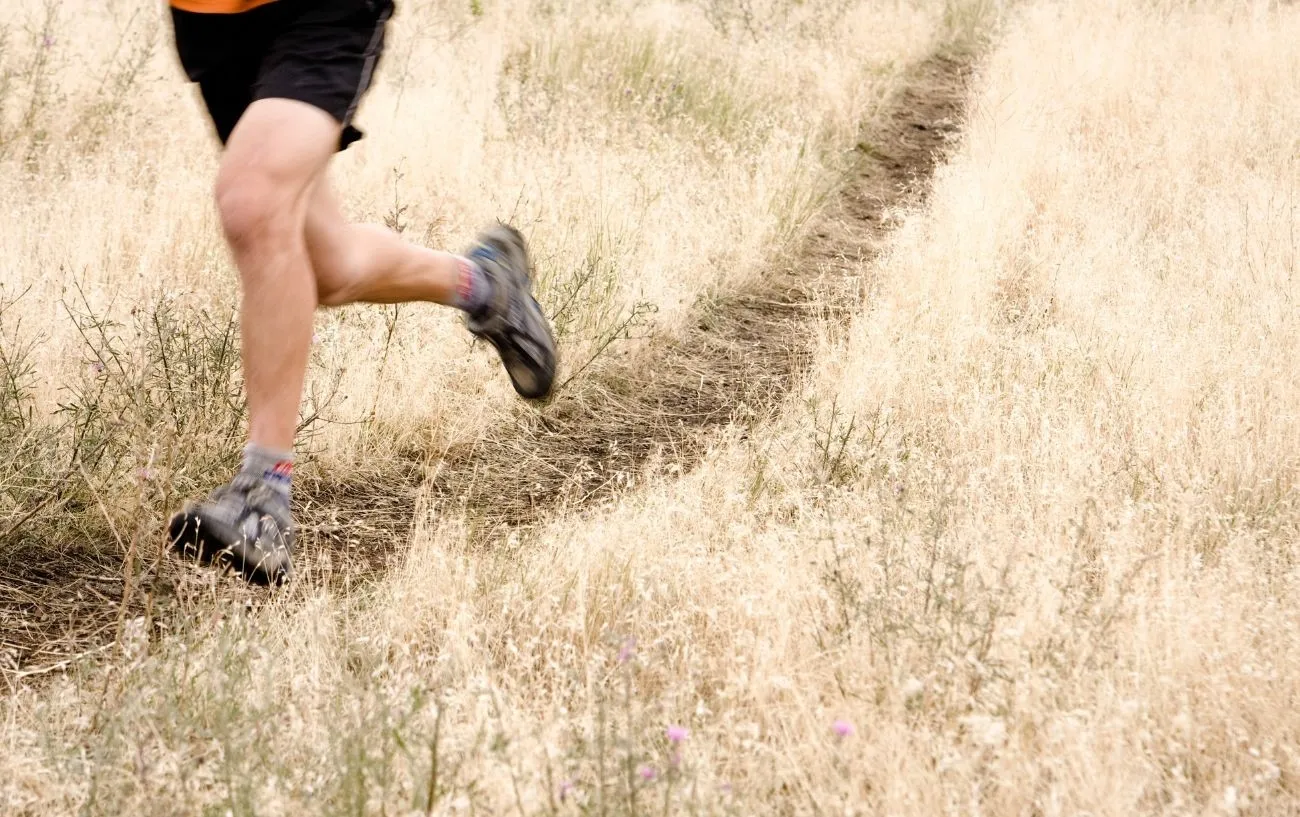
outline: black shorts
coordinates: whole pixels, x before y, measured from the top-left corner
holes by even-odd
[[[195,13],[172,9],[176,45],[183,68],[190,79],[197,83],[219,137],[224,145],[244,111],[255,99],[284,98],[305,102],[328,113],[341,124],[340,151],[363,135],[352,123],[352,117],[371,80],[382,49],[385,25],[393,10],[393,0],[277,0],[248,11],[231,14]]]

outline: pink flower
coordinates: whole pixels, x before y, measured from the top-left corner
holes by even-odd
[[[843,739],[851,736],[855,734],[856,730],[854,726],[850,721],[842,719],[836,719],[832,725],[832,729],[839,738]]]
[[[657,776],[657,771],[654,767],[647,765],[639,765],[637,772],[644,782],[652,782]]]
[[[635,650],[636,642],[634,638],[628,637],[621,647],[618,656],[619,663],[626,663],[632,659],[635,655]]]
[[[666,730],[666,738],[674,745],[678,744],[687,739],[689,735],[689,731],[686,727],[675,725],[671,725]]]
[[[558,795],[561,803],[565,802],[568,796],[576,787],[575,781],[567,780],[560,785]]]

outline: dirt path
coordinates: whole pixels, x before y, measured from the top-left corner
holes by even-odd
[[[937,55],[916,66],[874,121],[865,126],[852,172],[796,251],[745,289],[726,296],[698,312],[686,332],[656,346],[634,364],[603,375],[598,383],[558,400],[507,433],[450,453],[437,467],[431,487],[438,501],[466,509],[490,529],[530,523],[559,506],[583,506],[611,493],[652,462],[665,468],[685,469],[697,462],[714,437],[710,432],[728,424],[750,425],[772,414],[812,361],[813,333],[821,319],[851,312],[859,305],[864,286],[862,271],[886,238],[889,211],[916,204],[928,189],[928,180],[959,122],[964,97],[965,61]]]
[[[598,378],[568,392],[500,434],[419,462],[394,463],[384,475],[361,475],[351,484],[300,482],[300,548],[315,576],[345,584],[382,568],[408,536],[422,490],[440,507],[468,513],[478,543],[490,543],[506,530],[530,524],[559,509],[588,505],[612,494],[652,463],[666,470],[686,470],[697,463],[721,426],[754,424],[772,415],[812,361],[814,333],[821,320],[852,314],[866,288],[863,272],[887,236],[889,212],[921,202],[928,180],[959,125],[969,64],[961,57],[935,55],[914,67],[862,132],[853,168],[798,247],[745,290],[730,294],[697,311],[687,330],[653,344],[631,364],[603,372]],[[143,615],[160,624],[216,594],[254,603],[261,595],[230,582],[215,583],[168,559],[155,574],[140,578],[126,614],[120,610],[124,584],[116,550],[108,547],[60,570],[55,565],[3,584],[16,592],[0,602],[0,674],[27,678],[32,670],[59,670],[72,659],[110,644],[123,620]]]

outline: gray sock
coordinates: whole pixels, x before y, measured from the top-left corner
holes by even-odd
[[[463,257],[458,257],[459,274],[451,305],[472,315],[478,315],[490,301],[492,296],[492,282],[474,260]]]
[[[294,455],[292,451],[280,451],[249,443],[244,449],[240,474],[253,474],[282,496],[287,503],[290,498]]]

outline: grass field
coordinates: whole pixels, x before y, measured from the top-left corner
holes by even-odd
[[[232,317],[238,293],[208,197],[216,150],[171,54],[165,18],[135,2],[19,1],[0,14],[0,594],[0,814],[1016,814],[1293,814],[1300,810],[1300,626],[1297,251],[1300,109],[1300,8],[1285,2],[852,2],[404,2],[376,88],[360,115],[369,138],[337,161],[349,211],[432,245],[460,246],[495,216],[521,222],[537,251],[542,301],[556,314],[568,380],[562,400],[540,409],[519,405],[486,350],[471,347],[448,310],[352,308],[320,315],[304,419],[298,512],[307,525],[301,582],[271,597],[158,557],[160,524],[179,497],[211,487],[235,464],[244,420]],[[587,493],[562,494],[518,525],[493,517],[490,493],[459,504],[437,485],[500,485],[487,458],[588,406],[640,417],[638,372],[677,355],[729,298],[789,272],[856,283],[819,289],[797,324],[810,340],[789,385],[763,399],[737,385],[729,419],[683,436],[656,422],[630,422],[660,448]],[[941,125],[897,104],[906,95],[964,94],[964,114],[934,176],[883,199],[852,170]],[[881,245],[852,241],[854,214],[888,222]],[[939,88],[915,70],[940,51],[957,67]],[[360,549],[378,550],[365,571],[348,572]],[[529,491],[531,461],[519,461],[519,491]]]

